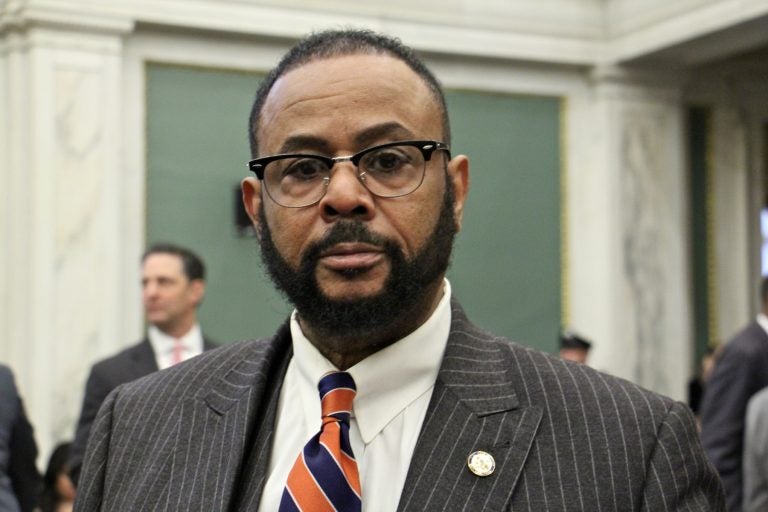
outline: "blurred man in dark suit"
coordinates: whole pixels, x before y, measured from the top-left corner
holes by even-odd
[[[173,244],[162,243],[154,245],[146,251],[142,258],[142,294],[146,320],[149,325],[146,337],[138,343],[127,348],[115,355],[96,363],[92,368],[86,384],[84,399],[73,445],[70,471],[73,481],[77,482],[92,423],[102,403],[108,394],[118,386],[193,357],[216,345],[204,336],[197,321],[197,309],[202,302],[205,294],[205,268],[202,259],[190,250]]]
[[[743,484],[743,449],[747,404],[752,396],[768,385],[768,278],[763,278],[761,285],[762,310],[754,320],[727,342],[718,355],[701,404],[701,436],[704,449],[717,469],[724,483],[729,512],[740,512],[742,508]]]

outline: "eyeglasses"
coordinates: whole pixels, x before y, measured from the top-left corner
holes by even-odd
[[[370,193],[380,197],[390,198],[403,196],[414,192],[422,183],[425,175],[426,165],[435,151],[446,151],[450,160],[450,150],[448,145],[441,142],[420,140],[392,142],[368,148],[350,156],[330,157],[313,154],[284,154],[262,157],[249,161],[248,166],[264,184],[265,189],[272,200],[284,207],[295,208],[310,206],[319,202],[326,193],[331,177],[331,169],[338,162],[350,162],[357,167],[357,177]]]

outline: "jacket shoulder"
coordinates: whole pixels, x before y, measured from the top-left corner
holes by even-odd
[[[726,353],[730,356],[738,355],[751,356],[757,353],[763,353],[768,355],[768,333],[755,321],[747,325],[733,336],[726,344],[721,355],[722,358]]]
[[[176,400],[206,393],[219,381],[232,372],[248,373],[254,365],[258,366],[263,361],[271,357],[275,350],[275,337],[256,340],[247,340],[220,346],[214,349],[208,350],[193,358],[163,370],[155,372],[119,387],[120,402],[124,403],[134,397],[138,398],[157,396],[159,392],[165,397],[172,397]]]
[[[133,359],[143,354],[153,354],[151,347],[147,339],[145,339],[136,343],[124,348],[118,352],[101,359],[94,363],[92,369],[98,372],[108,372],[117,367],[123,367],[126,361]]]
[[[513,368],[517,368],[519,377],[525,379],[527,388],[533,394],[561,395],[565,407],[573,405],[582,408],[587,406],[601,409],[610,408],[623,412],[642,409],[648,412],[656,411],[663,414],[675,404],[675,400],[647,389],[626,379],[603,372],[587,365],[565,360],[551,354],[517,344],[508,340],[506,346],[511,359]]]
[[[676,401],[621,378],[597,370],[587,365],[564,360],[555,355],[523,345],[505,337],[494,334],[477,326],[470,321],[457,301],[452,301],[452,333],[457,341],[453,346],[462,345],[478,354],[485,353],[490,354],[501,353],[506,360],[504,365],[508,372],[509,379],[521,401],[536,406],[547,403],[549,411],[554,414],[566,413],[583,414],[584,410],[598,409],[610,414],[631,412],[640,408],[663,415],[672,408]]]

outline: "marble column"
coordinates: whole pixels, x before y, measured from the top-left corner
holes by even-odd
[[[767,64],[759,54],[716,64],[700,70],[693,75],[686,88],[686,94],[690,102],[707,107],[709,112],[707,160],[709,185],[708,197],[709,215],[708,223],[709,243],[708,313],[710,342],[724,343],[754,318],[760,308],[761,243],[760,210],[765,205],[767,153],[766,121],[768,117],[768,84],[765,80]]]
[[[121,67],[123,35],[132,29],[131,23],[120,19],[65,15],[55,10],[34,9],[28,2],[8,2],[0,6],[0,184],[0,246],[0,359],[13,367],[43,455],[55,441],[72,437],[89,363],[116,345],[121,328],[121,241],[122,211],[121,174],[131,170],[124,169],[121,139]]]
[[[574,98],[568,129],[572,158],[568,168],[569,298],[572,325],[596,341],[591,365],[679,399],[684,399],[686,380],[690,372],[692,340],[687,242],[688,224],[688,195],[684,156],[683,122],[680,90],[670,78],[633,74],[614,68],[596,70],[584,98]]]
[[[751,183],[759,185],[760,181],[751,178],[747,163],[747,129],[744,117],[736,106],[719,103],[711,107],[710,130],[711,141],[709,163],[712,182],[711,213],[710,290],[709,297],[711,302],[709,311],[711,335],[716,342],[725,342],[752,319],[759,309],[759,273],[750,272],[750,254],[754,255],[753,261],[759,253],[759,242],[750,234],[759,232],[759,209],[752,211],[751,205],[760,203],[750,197]],[[762,194],[761,187],[754,187]]]

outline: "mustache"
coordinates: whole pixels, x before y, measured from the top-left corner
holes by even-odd
[[[389,254],[393,251],[399,250],[396,244],[391,240],[372,231],[363,223],[359,221],[340,221],[333,226],[321,239],[311,244],[306,251],[302,259],[302,266],[310,265],[319,260],[321,254],[335,245],[340,243],[355,242],[370,244],[382,247],[384,251]]]

